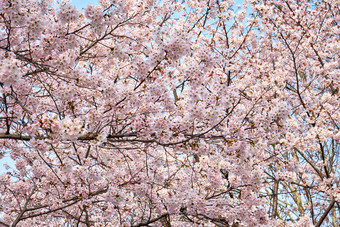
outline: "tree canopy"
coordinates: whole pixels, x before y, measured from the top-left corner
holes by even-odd
[[[340,0],[246,0],[240,5],[231,0],[99,0],[100,5],[88,5],[83,12],[65,0],[52,5],[52,0],[0,0],[0,158],[14,160],[15,166],[7,166],[0,176],[0,223],[4,226],[169,226],[340,226],[340,207],[339,166],[340,140],[339,122],[340,118],[339,81],[340,73]]]

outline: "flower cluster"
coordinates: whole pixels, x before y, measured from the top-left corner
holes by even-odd
[[[17,84],[21,78],[22,74],[22,73],[19,67],[20,62],[17,60],[16,60],[14,56],[6,56],[6,55],[1,57],[0,68],[0,81],[4,84],[9,86],[12,85]]]
[[[65,1],[60,3],[59,8],[57,15],[59,20],[63,23],[65,24],[68,23],[78,20],[78,19],[81,15],[81,12],[74,6],[72,6],[69,2],[65,2]]]
[[[190,45],[188,41],[183,38],[177,37],[178,38],[171,39],[169,43],[166,46],[165,50],[167,54],[167,57],[173,60],[177,60],[186,55],[190,53]]]
[[[63,139],[74,140],[81,136],[85,134],[87,130],[86,129],[84,125],[80,120],[76,118],[72,118],[68,116],[67,116],[62,120],[60,122],[60,133]]]

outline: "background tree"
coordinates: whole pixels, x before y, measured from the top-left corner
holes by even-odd
[[[205,1],[124,1],[102,0],[98,6],[89,5],[83,13],[64,0],[55,8],[50,1],[0,0],[0,21],[1,141],[1,157],[8,155],[15,161],[15,168],[8,168],[0,177],[1,223],[6,226],[197,226],[236,226],[287,225],[304,226],[339,225],[340,194],[339,189],[339,47],[339,2],[335,0],[315,1],[248,1],[237,7],[232,1],[209,0]]]
[[[285,100],[289,107],[290,114],[287,120],[287,131],[279,144],[273,144],[270,150],[274,154],[278,154],[276,163],[271,163],[268,174],[274,182],[272,216],[285,220],[290,219],[308,222],[318,226],[322,224],[335,226],[339,224],[339,205],[338,201],[339,193],[339,121],[339,54],[339,2],[291,1],[266,1],[263,5],[255,3],[254,8],[262,20],[264,32],[269,43],[268,48],[269,52],[268,64],[272,63],[270,79],[276,85],[281,82],[279,90],[275,94],[275,99]],[[282,79],[279,83],[274,76],[278,71]]]

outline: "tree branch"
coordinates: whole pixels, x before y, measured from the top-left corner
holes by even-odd
[[[335,203],[335,199],[333,198],[327,209],[322,216],[318,222],[315,227],[320,227],[323,222],[327,216],[329,212],[330,212],[333,207]]]
[[[0,133],[0,139],[12,139],[17,140],[30,141],[31,139],[42,140],[47,139],[51,139],[51,137],[45,136],[33,136],[35,137],[25,135],[17,134],[12,134]],[[127,134],[111,134],[107,136],[107,139],[121,138],[130,137],[136,137],[137,135],[137,133],[129,133]],[[86,134],[88,135],[81,136],[77,138],[77,140],[84,141],[92,140],[96,139],[97,135],[93,134]]]
[[[166,213],[160,216],[145,222],[140,223],[136,225],[133,225],[133,227],[136,227],[147,226],[152,223],[156,222],[165,217],[169,215],[170,214]]]

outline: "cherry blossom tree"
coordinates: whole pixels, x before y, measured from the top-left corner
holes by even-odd
[[[7,166],[0,178],[0,223],[4,226],[270,226],[338,226],[340,218],[339,158],[340,148],[339,120],[340,116],[339,83],[340,67],[340,4],[338,0],[247,0],[239,6],[231,0],[161,0],[101,0],[99,6],[88,5],[83,13],[65,0],[53,5],[51,0],[0,0],[0,139],[0,158],[14,159],[15,167]]]

